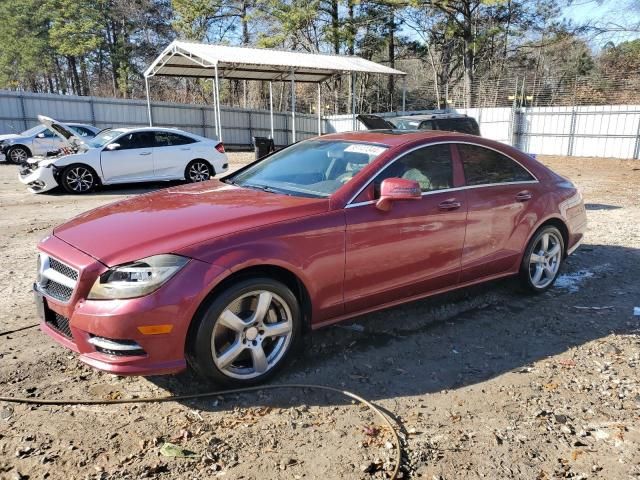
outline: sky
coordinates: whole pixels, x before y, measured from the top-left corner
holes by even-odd
[[[574,0],[570,6],[566,6],[563,10],[563,15],[565,19],[569,20],[578,25],[588,23],[600,26],[611,27],[622,24],[640,26],[640,0]],[[618,32],[604,33],[596,36],[592,36],[591,42],[596,49],[611,41],[617,44],[618,42],[640,38],[640,31],[636,30],[635,32]]]

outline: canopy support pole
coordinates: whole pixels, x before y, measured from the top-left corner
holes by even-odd
[[[356,110],[356,77],[355,72],[351,72],[351,91],[352,103],[351,107],[352,115],[352,126],[354,132],[357,129]]]
[[[215,67],[215,88],[216,106],[216,110],[218,130],[218,140],[222,143],[222,127],[221,123],[220,100],[220,91],[218,71],[218,66],[216,62]]]
[[[217,92],[216,88],[215,79],[212,79],[213,99],[213,111],[214,133],[217,138],[218,135],[218,129],[217,108]]]
[[[295,80],[295,73],[292,69],[291,74],[291,92],[292,114],[292,125],[291,129],[292,135],[292,143],[296,143],[296,115],[295,117],[296,109],[296,103]]]
[[[317,112],[318,132],[318,136],[322,136],[322,129],[321,108],[321,83],[318,83],[317,96]]]
[[[407,75],[403,76],[403,82],[402,89],[403,87],[402,94],[402,114],[405,115],[406,113],[406,88],[407,90],[406,83],[406,76]]]
[[[270,124],[271,138],[274,142],[275,144],[274,134],[274,127],[273,106],[273,98],[272,83],[273,82],[269,81],[269,93],[270,115]]]
[[[148,78],[149,77],[145,76],[145,87],[146,91],[147,107],[149,126],[153,126],[152,115],[151,105],[150,100],[149,83]]]

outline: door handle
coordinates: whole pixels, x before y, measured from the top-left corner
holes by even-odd
[[[527,191],[525,191],[518,193],[516,196],[516,200],[520,202],[522,202],[530,200],[532,198],[532,194],[531,193]]]
[[[442,202],[438,205],[439,209],[444,210],[452,210],[460,208],[462,204],[461,202],[454,200],[448,200]]]
[[[192,149],[190,147],[186,147],[184,148],[180,148],[180,150],[184,151],[188,151]]]
[[[149,155],[152,153],[150,152],[143,152],[138,155],[144,156]]]

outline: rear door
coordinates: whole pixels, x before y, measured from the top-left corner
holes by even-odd
[[[458,281],[460,262],[464,240],[466,215],[465,189],[454,189],[461,180],[461,172],[456,175],[449,143],[416,149],[402,156],[388,165],[360,195],[345,209],[347,225],[345,283],[345,300],[346,312],[353,312],[455,285]],[[423,194],[421,200],[395,201],[390,210],[384,213],[374,205],[383,179],[396,177],[416,180],[420,184]]]
[[[531,173],[513,159],[497,151],[480,145],[459,143],[455,147],[463,167],[465,178],[468,207],[466,238],[462,255],[461,283],[498,274],[517,270],[523,246],[532,226],[538,219],[531,206],[541,194],[539,183]]]
[[[154,175],[153,146],[155,140],[153,131],[143,131],[139,132],[126,133],[109,143],[120,145],[117,149],[113,150],[107,149],[108,145],[101,151],[101,165],[105,181],[109,183],[121,183],[131,181],[152,180]]]
[[[169,179],[184,178],[186,166],[190,160],[197,158],[192,149],[196,140],[190,137],[173,132],[157,131],[154,136],[154,145],[153,152],[155,176],[162,179]]]

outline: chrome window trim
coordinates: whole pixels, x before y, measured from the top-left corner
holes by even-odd
[[[423,145],[417,146],[401,154],[390,161],[374,174],[371,179],[356,192],[347,203],[344,208],[350,208],[375,203],[375,200],[352,203],[373,181],[377,176],[394,163],[405,156],[419,149],[444,144],[448,145],[455,144],[466,144],[488,149],[496,152],[508,158],[517,164],[530,174],[534,180],[511,182],[506,182],[465,186],[422,192],[422,196],[437,193],[464,190],[474,188],[480,188],[503,185],[532,184],[539,183],[538,178],[525,166],[519,161],[495,148],[468,141],[442,141]]]

